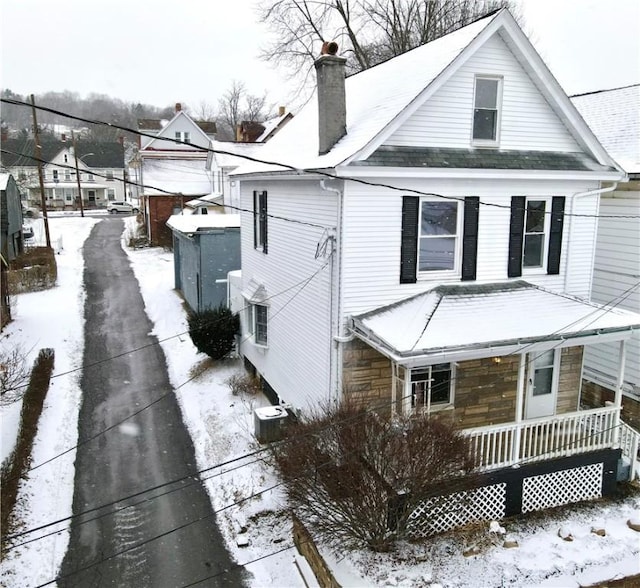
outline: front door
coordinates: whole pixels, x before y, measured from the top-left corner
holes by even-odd
[[[550,350],[528,354],[528,373],[525,412],[525,418],[530,419],[554,415],[557,397],[557,378],[559,350]]]

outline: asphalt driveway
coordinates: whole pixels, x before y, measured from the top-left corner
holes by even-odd
[[[150,333],[152,326],[145,313],[137,281],[119,242],[124,223],[119,218],[106,218],[94,227],[84,247],[86,295],[84,369],[81,383],[83,394],[79,423],[79,439],[89,441],[78,447],[73,506],[74,515],[118,501],[115,505],[81,516],[73,523],[70,542],[58,581],[59,586],[179,587],[190,585],[206,578],[199,586],[242,586],[247,574],[235,565],[225,547],[207,494],[197,476],[193,445],[185,426],[169,381],[162,349]],[[185,477],[184,481],[169,485],[165,484]],[[143,491],[160,486],[156,491]]]

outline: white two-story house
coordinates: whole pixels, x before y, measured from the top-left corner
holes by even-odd
[[[240,350],[248,366],[259,374],[270,397],[302,412],[349,399],[386,414],[423,412],[451,420],[475,444],[479,469],[513,475],[490,483],[502,497],[481,502],[504,505],[498,516],[602,495],[611,489],[622,444],[634,436],[619,421],[620,392],[612,406],[580,412],[582,362],[585,347],[600,341],[616,342],[624,365],[625,342],[640,325],[640,316],[612,305],[589,303],[600,191],[626,175],[596,139],[508,11],[504,10],[345,80],[344,59],[331,53],[317,59],[317,96],[261,151],[260,158],[283,165],[243,165],[234,177],[241,181],[243,330]],[[514,483],[512,465],[520,466]]]

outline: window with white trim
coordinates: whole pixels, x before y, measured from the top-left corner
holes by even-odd
[[[544,267],[546,255],[546,247],[548,227],[547,201],[544,199],[527,199],[526,203],[523,248],[523,255],[522,264],[523,268],[539,268]]]
[[[52,177],[55,182],[59,181],[59,171],[57,170],[52,170]]]
[[[501,90],[501,78],[478,76],[475,79],[473,128],[472,137],[474,143],[479,143],[496,144],[498,141],[499,133]]]
[[[108,201],[114,201],[115,199],[115,190],[113,189],[107,189],[107,197]]]
[[[448,363],[444,363],[411,370],[411,407],[413,411],[424,411],[428,412],[432,409],[453,405],[452,365]]]
[[[268,334],[268,308],[266,305],[256,304],[249,304],[247,308],[248,314],[248,329],[253,338],[253,341],[258,345],[266,346],[268,341],[267,332]]]
[[[420,225],[418,239],[418,272],[449,271],[455,271],[458,265],[457,261],[459,248],[460,225],[459,220],[459,201],[438,201],[422,200],[420,204]]]
[[[175,134],[175,139],[179,141],[181,141],[185,143],[190,143],[190,133],[186,131],[176,131]]]
[[[106,170],[106,180],[107,180],[111,181],[114,180],[114,172],[111,170]]]
[[[253,191],[253,198],[254,243],[254,248],[260,250],[266,254],[268,251],[268,232],[267,191]]]

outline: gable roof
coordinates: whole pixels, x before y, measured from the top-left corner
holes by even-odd
[[[149,139],[142,147],[142,149],[153,149],[153,144],[157,141],[176,139],[171,134],[171,129],[176,121],[180,118],[186,118],[192,127],[194,132],[200,135],[206,143],[211,140],[207,134],[185,111],[180,110],[175,113],[174,117],[163,126],[157,133],[155,137]],[[194,150],[200,150],[197,145],[194,145]],[[180,144],[176,144],[176,148],[180,148]]]
[[[489,354],[500,355],[533,343],[544,343],[581,345],[591,336],[603,338],[609,335],[621,339],[640,326],[640,315],[617,308],[601,305],[569,295],[548,290],[524,281],[503,283],[437,286],[407,299],[353,317],[353,327],[357,336],[386,354],[404,363],[450,361],[452,357],[469,357],[475,353],[477,357]]]
[[[494,34],[500,35],[565,125],[583,148],[599,163],[607,167],[615,165],[564,93],[562,89],[508,11],[504,9],[436,40],[347,78],[345,83],[347,132],[325,155],[318,155],[318,123],[317,98],[310,100],[298,115],[268,143],[268,148],[262,155],[266,160],[283,162],[299,169],[325,169],[349,164],[354,161],[365,159],[436,91]],[[278,167],[255,164],[244,166],[236,173],[251,173],[267,171],[278,171]]]
[[[600,141],[614,159],[624,168],[626,172],[636,174],[640,173],[640,83],[630,86],[593,92],[572,96],[571,100]]]
[[[117,141],[100,141],[78,140],[76,145],[79,158],[91,154],[91,158],[83,163],[90,168],[124,168],[124,159],[125,155],[123,145]],[[8,139],[2,142],[2,149],[13,153],[1,153],[2,164],[7,167],[19,167],[36,166],[34,150],[34,138]],[[61,152],[66,149],[72,149],[72,142],[53,139],[41,139],[41,156],[44,161],[50,162]]]

